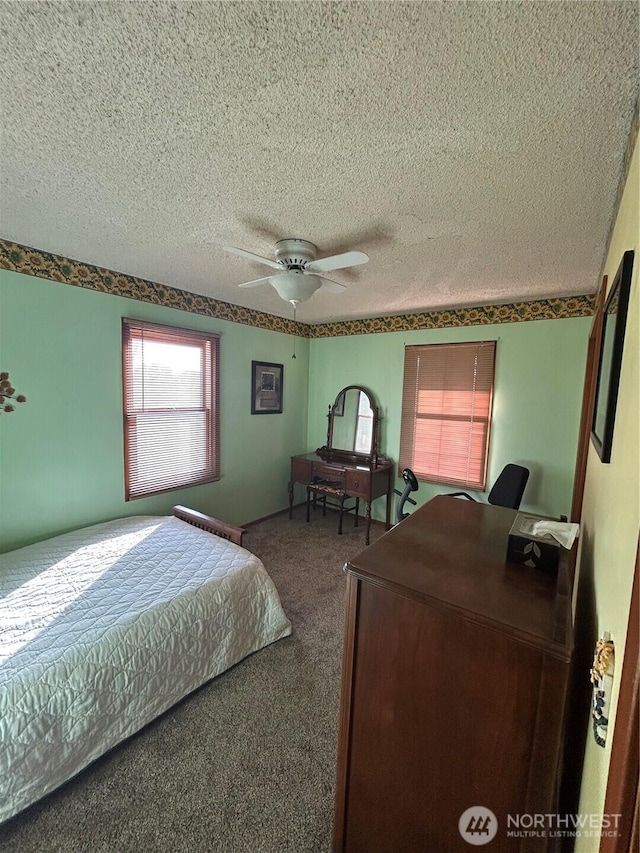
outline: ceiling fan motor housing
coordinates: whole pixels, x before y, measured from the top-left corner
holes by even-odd
[[[317,255],[317,247],[309,241],[298,239],[285,239],[277,242],[275,246],[275,254],[277,262],[281,264],[286,269],[303,269],[306,264],[314,260]]]

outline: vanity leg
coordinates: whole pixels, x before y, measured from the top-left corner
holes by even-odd
[[[370,537],[371,515],[371,502],[367,500],[366,511],[366,535],[365,544],[368,546],[370,543]]]
[[[294,494],[294,484],[292,480],[288,484],[289,509],[289,520],[293,519],[292,518],[292,513]]]

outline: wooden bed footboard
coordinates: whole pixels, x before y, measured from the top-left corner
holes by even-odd
[[[180,505],[173,506],[173,514],[185,522],[239,545],[242,545],[243,537],[245,533],[245,529],[234,526],[219,520],[215,518]]]

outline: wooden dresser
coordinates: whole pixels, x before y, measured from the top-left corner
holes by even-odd
[[[469,807],[482,806],[496,814],[498,831],[486,849],[494,851],[545,851],[555,849],[551,836],[508,837],[507,816],[555,814],[566,693],[572,649],[571,602],[566,559],[563,555],[558,576],[506,562],[507,538],[515,511],[440,495],[422,507],[347,564],[347,602],[334,834],[334,851],[452,853],[473,849],[459,832],[459,818]]]

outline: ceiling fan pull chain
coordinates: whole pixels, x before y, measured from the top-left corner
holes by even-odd
[[[296,302],[292,300],[293,310],[293,319],[294,323],[293,338],[293,352],[292,359],[296,359],[295,344],[296,346],[296,326],[295,328],[296,320]]]

